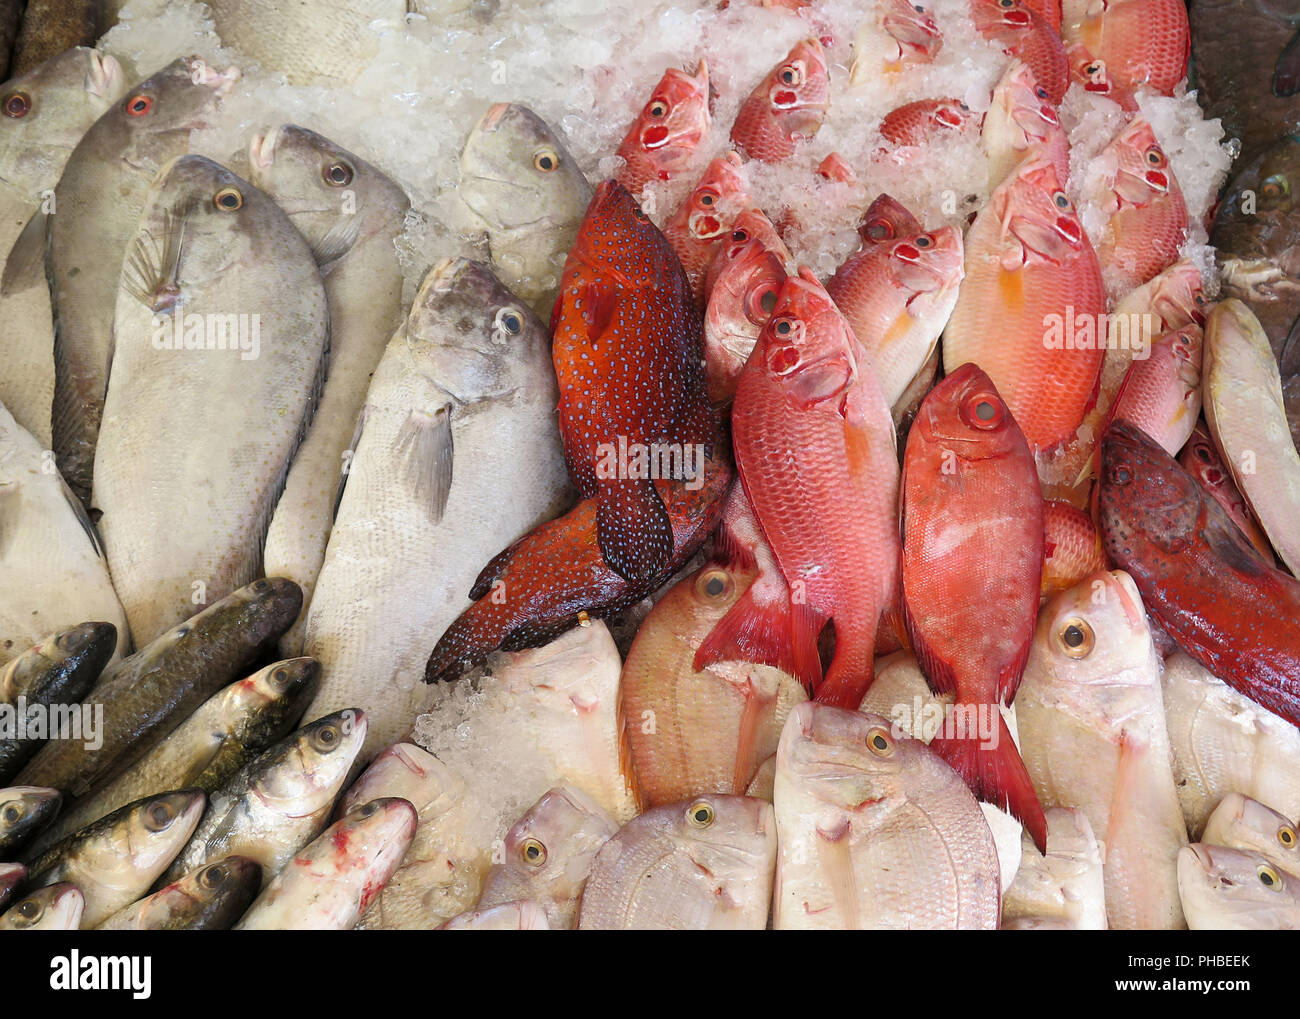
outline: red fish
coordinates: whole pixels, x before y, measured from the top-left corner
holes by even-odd
[[[963,102],[956,99],[929,99],[912,102],[899,107],[887,114],[881,122],[880,131],[883,138],[894,146],[917,146],[961,134],[978,126],[981,118]]]
[[[1191,435],[1201,411],[1201,369],[1203,336],[1200,326],[1191,325],[1159,337],[1152,345],[1147,357],[1133,361],[1111,409],[1109,421],[1124,420],[1139,428],[1172,455],[1177,455]]]
[[[771,221],[759,209],[747,209],[736,218],[730,237],[718,247],[709,266],[706,282],[706,294],[710,294],[722,273],[740,254],[745,245],[752,239],[757,240],[763,248],[777,257],[786,269],[792,267],[793,257]]]
[[[862,25],[854,42],[854,60],[850,68],[850,85],[855,86],[903,70],[911,65],[931,63],[942,49],[943,36],[928,7],[914,0],[878,0],[874,14]]]
[[[707,293],[706,276],[709,265],[720,245],[733,227],[736,218],[749,202],[745,180],[740,170],[741,159],[735,152],[730,152],[711,162],[691,193],[664,227],[664,234],[681,262],[696,300],[701,306]]]
[[[1099,263],[1081,223],[1049,161],[1028,160],[996,190],[966,236],[966,276],[944,335],[943,356],[947,371],[971,361],[988,373],[1034,450],[1047,450],[1070,438],[1094,400],[1104,351],[1107,303]]]
[[[1183,650],[1230,686],[1295,725],[1300,725],[1300,630],[1294,622],[1300,617],[1300,581],[1273,567],[1243,536],[1224,509],[1152,439],[1127,422],[1115,422],[1103,438],[1097,515],[1107,556],[1135,580],[1149,614],[1158,621]]]
[[[1049,500],[1044,502],[1044,558],[1041,595],[1045,597],[1073,587],[1083,579],[1108,568],[1099,536],[1090,514],[1063,501]]]
[[[742,243],[730,245],[726,258],[711,289],[705,316],[704,345],[709,398],[716,404],[728,403],[734,395],[737,379],[776,303],[778,294],[787,277],[784,259],[766,247],[760,238],[752,237]]]
[[[651,180],[665,181],[679,175],[689,163],[697,147],[708,132],[710,124],[710,89],[707,63],[701,58],[694,76],[676,68],[668,68],[616,153],[626,161],[616,179],[634,195],[639,195],[645,184]]]
[[[1275,553],[1219,456],[1218,451],[1205,426],[1197,423],[1178,458],[1180,465],[1193,476],[1205,491],[1222,507],[1243,534],[1263,557],[1272,565],[1276,565]]]
[[[1046,849],[1046,821],[1026,769],[998,708],[1013,701],[1034,636],[1044,557],[1044,511],[1032,451],[986,373],[968,363],[943,380],[925,399],[907,437],[902,480],[903,541],[902,578],[905,621],[917,659],[936,694],[954,694],[957,708],[980,706],[999,721],[996,744],[974,735],[940,733],[929,746],[958,772],[977,797],[1009,811],[1023,822],[1042,852]]]
[[[851,184],[856,182],[856,175],[845,159],[836,152],[832,152],[826,156],[818,166],[816,172],[825,179]]]
[[[1107,281],[1115,292],[1123,294],[1148,281],[1175,262],[1189,229],[1187,209],[1177,180],[1150,124],[1139,115],[1103,151],[1103,157],[1115,160],[1117,168],[1105,210],[1110,214],[1097,252]]]
[[[890,410],[864,351],[832,300],[810,270],[803,267],[783,285],[775,309],[739,379],[731,418],[737,465],[754,512],[791,589],[795,618],[795,674],[806,675],[821,667],[807,659],[823,620],[834,619],[837,639],[834,659],[815,696],[820,701],[854,709],[873,679],[873,656],[878,624],[897,584],[899,548],[897,526],[897,452]]]
[[[1069,85],[1069,65],[1060,33],[1023,0],[971,0],[971,12],[976,28],[984,38],[997,41],[1010,53],[1027,63],[1035,78],[1047,91],[1052,105],[1059,106]]]
[[[1118,104],[1124,111],[1137,113],[1138,109],[1136,99],[1131,90],[1118,82],[1109,74],[1105,61],[1096,58],[1080,43],[1072,43],[1066,50],[1070,66],[1072,80],[1079,83],[1086,92],[1104,97]]]
[[[904,237],[916,235],[924,231],[920,221],[903,205],[886,193],[882,193],[869,205],[857,227],[864,248],[893,241]]]
[[[1050,25],[1053,30],[1059,34],[1062,28],[1062,5],[1061,0],[1023,0],[1026,6]]]
[[[1017,166],[1027,158],[1047,158],[1052,164],[1061,183],[1067,182],[1069,172],[1069,142],[1055,107],[1051,102],[1046,88],[1038,83],[1026,62],[1016,60],[1009,65],[994,91],[991,106],[983,121],[982,138],[990,159],[990,185],[995,187],[1003,182]]]
[[[622,186],[611,180],[598,186],[564,267],[560,294],[552,314],[553,360],[560,388],[559,419],[569,475],[582,496],[596,500],[596,537],[607,564],[633,584],[658,575],[674,555],[673,524],[646,466],[653,466],[659,452],[674,446],[680,450],[711,441],[715,422],[704,385],[701,321],[684,272],[669,243]]]
[[[1080,44],[1095,57],[1104,62],[1111,77],[1129,91],[1143,84],[1162,94],[1171,95],[1175,86],[1185,77],[1191,49],[1190,31],[1185,0],[1066,0],[1062,31],[1067,42]]]
[[[829,103],[829,81],[821,43],[814,37],[798,42],[786,57],[771,71],[742,104],[731,130],[730,138],[733,144],[751,158],[766,162],[781,162],[793,155],[797,139],[813,137],[820,127]]]

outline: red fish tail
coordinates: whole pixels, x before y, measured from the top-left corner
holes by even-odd
[[[856,711],[874,679],[875,626],[866,632],[850,630],[846,625],[838,628],[835,654],[824,681],[816,691],[815,701]]]
[[[982,705],[958,702],[945,720],[945,731],[936,736],[929,747],[960,775],[977,798],[1009,812],[1025,825],[1040,852],[1046,853],[1047,826],[1044,813],[1027,771],[1005,721],[995,705]],[[997,742],[984,739],[970,732],[971,726],[964,726],[960,712],[977,710],[997,712]]]
[[[803,633],[795,635],[796,622],[788,598],[762,606],[755,601],[751,587],[737,602],[714,628],[696,652],[694,666],[697,671],[718,661],[743,661],[772,666],[798,678],[811,691],[821,680],[820,662],[816,650],[817,620],[800,620]]]

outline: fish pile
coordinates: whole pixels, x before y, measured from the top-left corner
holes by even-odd
[[[0,220],[0,345],[0,929],[1295,929],[1300,926],[1300,259],[1300,22],[1265,0],[808,0],[804,2],[500,3],[207,0],[54,3],[0,4]]]

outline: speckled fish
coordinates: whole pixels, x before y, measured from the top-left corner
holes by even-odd
[[[1264,857],[1258,854],[1217,846],[1196,844],[1181,849],[1178,860],[1178,884],[1189,927],[1194,930],[1300,930],[1300,876],[1276,868]]]
[[[994,90],[991,104],[982,124],[982,140],[989,157],[989,188],[997,188],[1026,158],[1045,158],[1053,164],[1059,183],[1067,182],[1069,173],[1069,141],[1054,104],[1050,100],[1048,90],[1036,80],[1029,66],[1021,60],[1015,60],[1009,65]]]
[[[52,821],[60,809],[62,797],[58,790],[43,787],[18,786],[0,789],[0,859],[16,859],[19,850]]]
[[[15,902],[0,918],[0,930],[78,930],[85,906],[85,899],[80,889],[72,883],[64,882],[38,889]]]
[[[481,263],[449,258],[433,266],[420,287],[407,320],[392,337],[370,383],[306,627],[304,651],[321,662],[324,679],[307,717],[359,704],[371,718],[365,757],[405,737],[429,695],[419,681],[432,644],[466,606],[479,569],[504,547],[559,510],[569,497],[555,417],[556,389],[545,326]]]
[[[553,930],[545,911],[539,903],[530,901],[512,901],[493,906],[472,910],[451,919],[439,926],[437,930]]]
[[[1165,95],[1172,95],[1174,88],[1186,75],[1191,46],[1187,7],[1183,0],[1063,0],[1062,35],[1068,43],[1080,43],[1094,56],[1106,62],[1108,73],[1129,90],[1143,85]]]
[[[281,642],[282,655],[300,655],[305,618],[326,550],[340,474],[347,469],[348,446],[373,373],[385,347],[402,320],[402,289],[404,280],[395,245],[410,205],[405,192],[379,169],[318,134],[294,125],[285,125],[250,141],[250,181],[276,201],[310,246],[321,271],[328,305],[329,335],[328,372],[308,430],[296,452],[267,531],[263,556],[265,572],[294,580],[304,591],[303,615]]]
[[[1003,46],[1006,52],[1025,62],[1029,66],[1036,81],[1046,89],[1050,103],[1055,106],[1060,104],[1069,85],[1069,65],[1060,33],[1025,0],[970,0],[970,14],[980,35]]]
[[[986,375],[970,363],[945,378],[924,400],[908,437],[901,485],[903,548],[901,576],[906,627],[921,666],[936,693],[956,693],[956,709],[997,715],[997,732],[943,730],[929,747],[958,772],[977,798],[1006,809],[1023,822],[1041,851],[1045,851],[1047,827],[1027,772],[998,708],[1013,701],[1033,636],[1043,565],[1043,502],[1030,449],[1011,414]]]
[[[78,47],[66,51],[0,87],[0,109],[6,114],[0,122],[0,255],[5,266],[0,295],[0,353],[7,368],[0,380],[0,401],[43,446],[49,448],[54,381],[54,336],[50,294],[44,271],[48,197],[57,184],[73,148],[94,122],[120,97],[127,84],[117,60],[92,49]],[[8,53],[0,40],[0,60]]]
[[[299,611],[302,597],[295,584],[279,578],[264,578],[234,592],[156,639],[146,647],[107,670],[86,699],[104,706],[98,748],[90,749],[81,741],[51,741],[30,760],[19,776],[24,783],[53,786],[72,796],[82,796],[121,771],[158,743],[216,691],[233,680],[288,627]]]
[[[1021,753],[1043,806],[1082,809],[1099,841],[1104,843],[1105,900],[1109,924],[1112,929],[1170,929],[1184,926],[1177,890],[1176,856],[1188,838],[1174,778],[1160,685],[1160,665],[1137,586],[1126,573],[1098,573],[1056,597],[1043,608],[1016,702]]]
[[[849,257],[826,283],[826,290],[847,321],[857,341],[868,354],[887,403],[893,407],[931,355],[955,305],[964,275],[962,235],[958,229],[947,226],[935,230],[906,235],[890,244],[879,244]]]
[[[408,801],[398,798],[375,799],[346,815],[298,853],[265,888],[235,929],[240,930],[348,930],[355,926],[399,866],[416,830],[416,811]]]
[[[172,882],[206,863],[231,853],[252,857],[262,866],[267,881],[326,827],[335,800],[366,737],[367,717],[361,710],[349,709],[316,719],[253,759],[211,794],[211,806],[165,876]]]
[[[262,879],[262,869],[257,860],[231,854],[195,870],[151,895],[120,910],[99,925],[98,930],[227,930],[235,924],[258,895]]]
[[[1104,352],[1106,299],[1099,262],[1079,218],[1049,162],[1033,158],[1023,163],[994,193],[967,234],[965,276],[944,336],[943,359],[947,373],[967,362],[977,363],[990,377],[1035,451],[1049,449],[1071,437],[1094,399]]]
[[[82,929],[95,927],[122,908],[142,896],[169,865],[194,830],[205,807],[205,794],[194,789],[159,794],[131,803],[67,837],[31,863],[29,880],[33,886],[45,886],[67,881],[79,887],[86,899],[81,922]]]
[[[1138,105],[1132,91],[1112,77],[1107,70],[1105,61],[1094,57],[1085,46],[1077,42],[1066,46],[1067,57],[1069,61],[1072,82],[1079,84],[1087,93],[1105,98],[1117,104],[1126,112],[1138,113]]]
[[[616,177],[619,183],[635,196],[639,196],[645,184],[651,181],[667,181],[679,176],[691,162],[694,152],[707,134],[710,126],[711,88],[706,60],[700,59],[695,75],[671,66],[666,71],[615,153],[626,161]]]
[[[757,571],[710,565],[683,579],[660,598],[638,630],[621,676],[620,695],[634,769],[647,806],[680,802],[696,794],[744,794],[761,762],[774,753],[789,708],[807,698],[799,681],[772,666],[734,661],[718,661],[697,672],[694,661],[698,647],[758,577]]]
[[[127,652],[131,644],[126,618],[112,584],[96,530],[46,451],[0,404],[0,665],[53,634],[76,627],[87,620],[105,620],[115,628],[118,639],[115,656]]]
[[[709,399],[716,404],[727,404],[734,396],[737,379],[774,307],[780,289],[787,277],[784,260],[757,238],[749,236],[748,240],[724,245],[726,256],[711,288],[705,314],[704,343]]]
[[[459,195],[487,235],[490,263],[501,281],[542,316],[549,315],[559,288],[564,264],[593,192],[559,133],[524,105],[498,103],[490,107],[469,135],[460,157]]]
[[[618,830],[618,824],[593,800],[576,787],[567,786],[550,789],[509,829],[504,840],[504,862],[494,864],[487,874],[477,908],[481,910],[520,901],[531,901],[546,921],[549,929],[571,929],[576,926],[578,905],[596,853]]]
[[[1300,790],[1293,779],[1300,769],[1300,730],[1246,698],[1180,650],[1168,658],[1162,678],[1165,708],[1173,755],[1174,772],[1189,833],[1200,834],[1215,807],[1232,794],[1242,794],[1268,804],[1291,819],[1300,815]]]
[[[1209,845],[1227,847],[1260,854],[1276,867],[1300,876],[1300,838],[1291,819],[1261,802],[1238,793],[1234,792],[1226,795],[1207,820],[1200,840]]]
[[[882,137],[893,146],[902,147],[918,146],[934,142],[940,144],[952,137],[979,128],[980,117],[959,99],[946,98],[913,101],[897,108],[884,117],[879,128]]]
[[[763,930],[767,924],[778,839],[772,805],[761,800],[735,796],[704,796],[690,801],[653,808],[630,821],[597,852],[581,899],[579,930]]]
[[[989,826],[976,801],[961,779],[920,741],[893,735],[890,720],[880,716],[811,703],[797,706],[788,717],[778,750],[774,796],[779,845],[773,916],[775,929],[996,929],[1000,895],[998,858]]]
[[[697,303],[702,307],[714,284],[706,279],[710,265],[732,231],[738,216],[749,203],[747,185],[740,169],[742,159],[734,152],[729,152],[709,164],[691,193],[664,226],[664,235],[680,260]]]
[[[1203,490],[1213,498],[1228,514],[1241,532],[1271,565],[1276,565],[1275,555],[1267,536],[1263,533],[1223,462],[1207,428],[1198,422],[1178,457],[1180,465],[1197,480]]]
[[[21,24],[14,42],[12,68],[13,74],[22,74],[73,47],[91,46],[108,25],[102,25],[104,0],[28,0],[24,8]]]
[[[759,83],[742,105],[731,128],[730,139],[748,157],[765,162],[783,162],[794,153],[797,141],[812,137],[820,127],[829,103],[829,82],[822,44],[815,38],[808,38],[797,43],[781,62]]]
[[[55,381],[52,428],[57,463],[76,495],[89,502],[96,442],[113,353],[113,325],[122,264],[117,255],[126,251],[138,227],[153,179],[168,161],[188,151],[190,130],[211,125],[223,98],[240,76],[236,68],[220,73],[197,57],[180,58],[127,91],[126,98],[102,115],[76,145],[55,190],[57,214],[50,219],[47,265],[56,320]]]
[[[1058,500],[1046,500],[1044,504],[1044,558],[1041,593],[1045,596],[1055,594],[1073,586],[1086,577],[1106,568],[1106,561],[1098,532],[1089,514],[1065,502]]]
[[[1102,861],[1097,841],[1085,813],[1076,809],[1053,808],[1047,811],[1047,851],[1044,856],[1034,852],[1027,833],[1021,866],[1013,883],[1004,896],[1002,906],[1002,926],[1021,925],[1028,919],[1059,921],[1064,929],[1085,930],[1106,930],[1105,894]]]
[[[69,630],[55,634],[13,659],[0,672],[0,705],[16,705],[21,697],[25,706],[78,705],[93,687],[114,651],[117,640],[116,629],[110,623],[86,623]],[[35,737],[15,735],[0,739],[0,782],[8,781],[40,748],[45,740]]]
[[[308,424],[324,372],[329,328],[326,296],[311,250],[285,214],[269,197],[221,166],[201,156],[182,156],[165,167],[153,185],[124,263],[113,326],[112,366],[96,451],[95,505],[103,512],[99,525],[113,579],[137,642],[146,642],[185,619],[197,604],[210,604],[264,573],[261,549],[290,464]],[[207,493],[196,505],[193,492]]]
[[[898,73],[911,67],[931,63],[942,49],[943,35],[928,7],[910,0],[883,0],[860,28],[854,40],[854,60],[850,67],[850,86],[888,81],[887,75]]]

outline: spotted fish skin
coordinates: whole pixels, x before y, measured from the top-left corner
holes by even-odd
[[[656,451],[676,447],[681,451],[711,442],[716,420],[707,398],[703,365],[702,320],[680,261],[671,246],[622,185],[610,179],[597,188],[565,267],[559,299],[552,314],[553,360],[560,389],[559,418],[569,476],[582,495],[595,500],[596,538],[605,564],[636,589],[661,572],[674,556],[674,526],[660,492],[641,466],[657,467]],[[648,451],[649,457],[639,466],[636,455]]]

